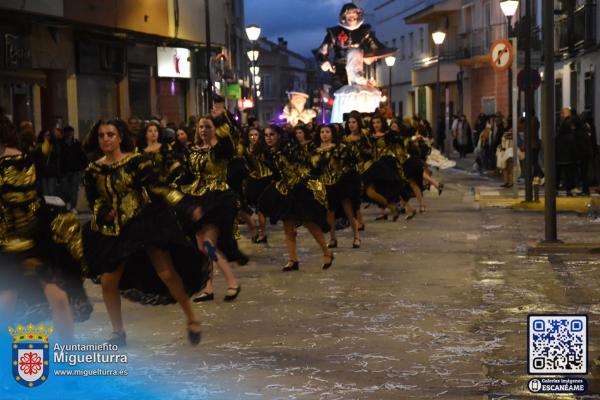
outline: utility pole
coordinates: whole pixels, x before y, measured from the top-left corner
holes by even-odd
[[[525,181],[525,202],[533,202],[532,162],[532,144],[533,100],[533,95],[531,75],[531,25],[531,1],[525,0],[525,22],[523,31],[525,31],[524,41],[525,55],[525,106],[526,116],[525,139],[525,158],[524,163],[525,169],[524,173]]]
[[[554,85],[554,0],[543,0],[543,54],[544,62],[543,105],[542,109],[543,117],[543,137],[545,180],[544,191],[545,189],[545,243],[558,243],[557,232],[556,205],[556,178],[555,155],[555,129],[554,112],[555,108]]]

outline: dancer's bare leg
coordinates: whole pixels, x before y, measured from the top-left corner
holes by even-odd
[[[124,270],[124,265],[122,264],[114,272],[106,272],[102,274],[101,279],[102,292],[103,298],[114,333],[123,333],[124,329],[123,324],[121,308],[121,299],[119,289],[119,283]]]
[[[72,342],[74,335],[74,320],[72,310],[69,301],[67,293],[57,285],[53,283],[42,282],[42,287],[51,309],[54,326],[60,339],[66,342]]]

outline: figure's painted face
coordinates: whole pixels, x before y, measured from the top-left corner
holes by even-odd
[[[258,143],[259,139],[259,131],[255,129],[251,129],[248,134],[249,136],[249,140],[252,145],[256,145]]]
[[[274,130],[270,128],[266,128],[265,131],[265,140],[266,144],[270,147],[276,146],[279,140],[279,136],[278,133]]]
[[[303,110],[305,106],[306,102],[306,97],[298,95],[293,95],[291,99],[291,102],[294,108],[298,110]]]
[[[348,27],[353,27],[357,25],[359,21],[359,15],[357,11],[349,10],[345,15],[345,19],[346,25],[350,26]]]

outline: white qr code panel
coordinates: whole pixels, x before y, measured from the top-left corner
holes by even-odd
[[[587,315],[529,315],[528,320],[528,374],[587,374],[587,347],[588,343],[587,332]]]

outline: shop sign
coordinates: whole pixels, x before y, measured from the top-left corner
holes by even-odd
[[[190,49],[185,48],[161,47],[157,47],[158,77],[183,78],[191,78],[191,61]]]

